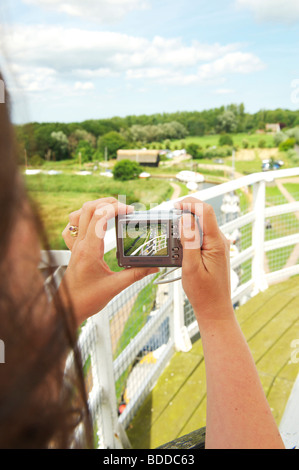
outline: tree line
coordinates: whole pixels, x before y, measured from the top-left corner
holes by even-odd
[[[232,104],[208,110],[198,111],[184,111],[172,113],[160,113],[149,115],[114,117],[109,119],[87,120],[82,122],[64,123],[42,123],[34,122],[15,126],[20,156],[24,153],[35,160],[59,160],[73,158],[79,158],[83,162],[115,157],[118,148],[143,147],[150,143],[155,142],[163,144],[175,139],[183,139],[187,136],[201,136],[211,134],[251,133],[259,129],[264,129],[267,123],[280,123],[282,127],[291,128],[299,126],[299,111],[292,111],[284,109],[264,110],[251,114],[245,111],[244,105]]]

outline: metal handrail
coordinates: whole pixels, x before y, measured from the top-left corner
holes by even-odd
[[[124,430],[175,350],[189,350],[181,347],[185,340],[186,331],[190,337],[199,330],[195,319],[186,329],[184,321],[184,298],[180,281],[176,281],[171,287],[168,298],[155,314],[117,357],[113,359],[109,323],[117,318],[118,311],[123,307],[153,280],[152,275],[131,286],[117,296],[98,314],[91,318],[83,329],[79,342],[82,348],[90,347],[88,342],[92,341],[92,372],[101,383],[94,383],[95,390],[91,394],[90,405],[96,407],[91,415],[98,416],[97,425],[100,436],[100,447],[122,448],[129,446]],[[251,185],[254,194],[251,211],[219,226],[225,234],[252,224],[252,239],[250,245],[238,253],[231,261],[231,268],[234,269],[251,260],[252,270],[250,278],[237,287],[232,294],[233,304],[266,288],[268,284],[284,277],[299,274],[299,264],[266,273],[263,268],[264,256],[266,252],[283,247],[299,244],[299,234],[297,233],[265,241],[265,219],[289,213],[299,212],[299,201],[265,208],[265,183],[281,178],[299,176],[299,168],[294,168],[250,175],[194,193],[191,196],[205,202]],[[161,325],[166,318],[169,318],[170,337],[165,349],[157,362],[143,380],[135,397],[131,400],[123,413],[118,417],[115,390],[115,383],[125,371],[127,366],[148,341],[150,337]],[[70,259],[70,251],[52,251],[52,267],[61,266],[65,269]],[[108,230],[105,239],[105,254],[116,247],[115,228]],[[168,201],[158,205],[157,209],[171,209],[175,201]],[[42,253],[41,269],[48,263],[46,253]]]

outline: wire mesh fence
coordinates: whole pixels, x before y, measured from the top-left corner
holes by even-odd
[[[140,391],[147,392],[152,384],[151,376],[155,377],[156,371],[165,359],[165,354],[169,346],[170,341],[172,292],[168,284],[162,285],[155,285],[156,275],[152,275],[131,286],[118,296],[105,308],[109,319],[109,333],[111,340],[111,347],[114,364],[115,387],[117,404],[117,411],[121,421],[127,422],[134,412],[135,404],[139,399]]]
[[[266,218],[265,223],[265,241],[275,240],[275,239],[299,234],[299,212],[293,211]],[[276,249],[273,249],[265,254],[265,272],[274,272],[294,265],[298,263],[299,255],[299,244],[289,244],[286,246],[282,246]],[[287,204],[299,200],[298,186],[293,183],[287,183],[276,186],[270,185],[266,194],[266,207],[270,208],[279,205]]]
[[[100,339],[93,319],[89,319],[80,339],[80,346],[82,351],[85,375],[95,427],[95,439],[97,447],[103,448],[107,447],[102,395],[103,383],[102,378],[103,368],[111,368],[113,372],[113,383],[109,385],[115,392],[114,410],[117,422],[125,429],[152,387],[175,350],[175,329],[174,310],[178,307],[172,284],[157,285],[155,282],[157,275],[152,275],[131,286],[113,299],[99,315],[107,317],[107,330],[103,334],[109,337],[109,346],[111,358],[111,362],[101,362],[100,368],[96,347]],[[252,185],[247,184],[206,200],[214,207],[219,226],[225,235],[231,242],[231,271],[232,297],[236,306],[250,298],[255,283],[256,257],[256,221],[262,213],[261,248],[261,268],[266,276],[299,265],[299,194],[295,185],[287,184],[280,186],[271,183],[265,186],[264,207],[258,207]],[[188,330],[191,336],[197,333],[195,316],[191,305],[186,295],[182,291],[182,323]]]

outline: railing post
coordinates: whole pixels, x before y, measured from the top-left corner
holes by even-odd
[[[184,323],[184,300],[182,284],[181,279],[172,283],[173,289],[173,325],[174,343],[176,351],[188,352],[192,348],[192,344],[189,336],[187,328]],[[177,270],[174,275],[177,276]]]
[[[93,317],[93,321],[95,325],[97,333],[97,338],[95,346],[95,360],[96,374],[100,382],[101,392],[101,411],[103,438],[105,447],[109,449],[117,449],[130,448],[130,444],[125,432],[118,420],[117,409],[117,403],[113,370],[113,358],[110,332],[109,317],[107,307],[103,311]]]
[[[253,185],[253,209],[255,217],[252,227],[252,244],[254,251],[252,262],[252,279],[254,284],[253,293],[254,294],[264,290],[268,287],[265,275],[264,262],[265,250],[264,252],[265,230],[265,214],[266,192],[266,184],[265,180],[261,180]]]

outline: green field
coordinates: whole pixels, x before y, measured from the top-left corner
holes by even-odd
[[[253,148],[258,148],[261,140],[265,140],[265,147],[274,147],[273,135],[265,133],[266,134],[260,134],[252,133],[254,134],[241,133],[236,134],[230,134],[232,138],[235,146],[243,147],[243,140],[248,141],[249,147]],[[208,146],[218,146],[219,138],[220,137],[217,133],[213,135],[197,136],[189,136],[183,140],[173,140],[171,144],[171,149],[181,148],[182,141],[187,147],[190,143],[195,143],[199,145],[203,148],[205,148]]]
[[[271,227],[265,230],[265,241],[298,233],[299,229],[299,221],[294,213],[288,213],[270,218]],[[266,256],[268,263],[268,267],[270,272],[281,269],[284,267],[295,246],[292,245],[267,252]],[[284,195],[280,191],[276,185],[271,184],[266,187],[266,196],[267,206],[285,204],[288,202]],[[290,182],[282,184],[292,197],[298,200],[299,194],[299,184]]]
[[[53,175],[39,174],[41,175],[25,176],[25,182],[28,190],[31,197],[38,205],[47,233],[51,249],[67,249],[61,235],[61,234],[68,222],[68,215],[72,212],[81,208],[84,202],[108,196],[113,196],[117,199],[119,195],[125,196],[127,204],[139,203],[143,204],[145,208],[149,208],[150,204],[158,204],[171,197],[173,190],[169,182],[161,179],[151,179],[146,181],[138,180],[126,182],[118,182],[109,178],[93,175],[84,176],[70,175],[72,174]]]
[[[125,182],[116,181],[112,178],[100,176],[101,168],[96,171],[91,175],[76,175],[80,167],[73,159],[56,162],[44,162],[42,169],[46,171],[55,169],[64,173],[56,175],[49,175],[45,173],[25,177],[26,185],[31,196],[38,205],[45,225],[49,240],[52,249],[66,249],[61,233],[68,222],[68,213],[78,209],[87,201],[109,196],[117,197],[121,194],[125,199],[127,204],[140,203],[144,206],[139,208],[148,209],[151,204],[158,204],[171,198],[174,190],[169,181],[180,171],[193,169],[205,175],[206,181],[220,183],[231,178],[233,161],[231,156],[222,159],[223,163],[219,164],[213,159],[204,159],[181,161],[176,164],[168,161],[161,162],[158,168],[144,166],[143,171],[147,171],[153,176],[147,180],[133,180]],[[286,153],[278,153],[278,149],[272,148],[273,136],[268,134],[232,134],[233,142],[240,147],[235,156],[235,168],[236,176],[244,175],[261,171],[262,160],[273,156],[284,161],[284,168],[295,166]],[[188,137],[183,141],[173,141],[171,146],[173,149],[183,143],[187,146],[191,141],[204,147],[218,145],[219,135],[208,135],[201,137]],[[174,181],[181,189],[180,197],[189,194],[185,184]],[[298,198],[298,193],[296,184],[289,184],[288,188],[291,194]],[[267,188],[268,197],[275,194],[281,198],[278,188]],[[241,143],[245,138],[249,143],[249,149],[243,149]],[[257,147],[261,139],[265,140],[266,148],[261,149]],[[84,164],[81,169],[93,169],[94,163]],[[116,160],[110,160],[107,165],[112,169]],[[109,254],[107,257],[114,266],[113,256]]]
[[[144,243],[145,243],[147,237],[147,233],[146,228],[140,235],[136,236],[135,231],[131,231],[127,230],[127,233],[123,240],[124,255],[127,256],[131,255],[136,249]]]

